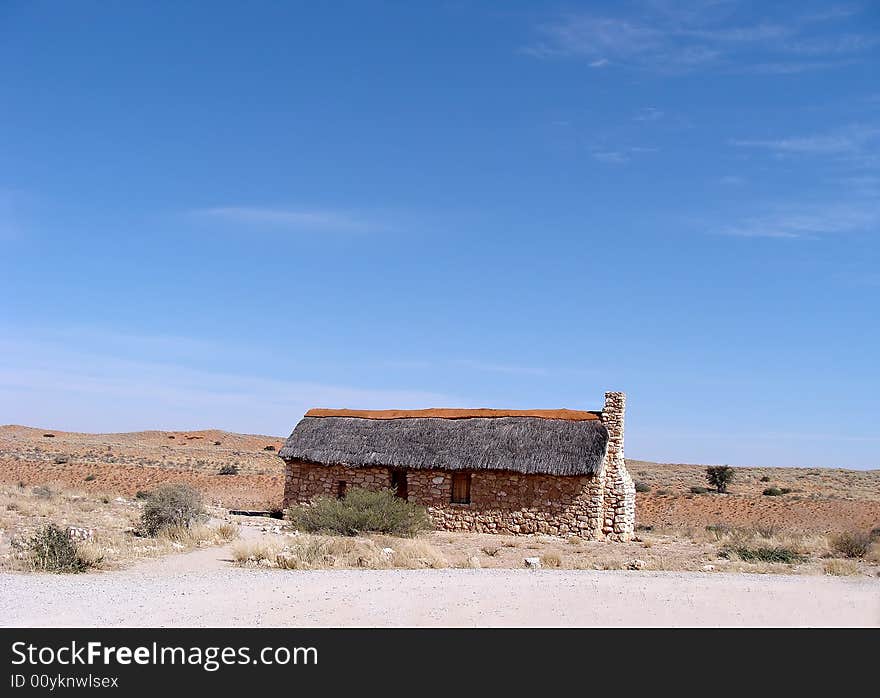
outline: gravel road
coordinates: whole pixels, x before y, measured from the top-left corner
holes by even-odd
[[[228,549],[213,548],[144,563],[125,571],[66,576],[0,573],[0,626],[256,627],[263,626],[319,627],[347,626],[880,626],[880,579],[672,572],[480,570],[368,571],[339,570],[311,572],[243,569],[230,566]]]

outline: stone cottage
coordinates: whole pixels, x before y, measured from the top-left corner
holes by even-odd
[[[284,507],[307,502],[320,495],[342,497],[348,488],[392,488],[398,496],[426,507],[437,529],[501,533],[544,533],[597,539],[628,540],[634,532],[635,487],[623,461],[625,393],[608,391],[602,411],[544,410],[445,409],[368,411],[313,409],[298,423],[279,454],[286,464]]]

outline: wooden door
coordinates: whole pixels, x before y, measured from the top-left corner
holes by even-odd
[[[392,469],[390,474],[391,484],[391,489],[395,491],[396,495],[400,498],[406,500],[408,496],[407,473],[405,469]]]

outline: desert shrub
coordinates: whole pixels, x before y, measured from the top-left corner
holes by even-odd
[[[699,495],[708,493],[709,489],[705,487],[699,486],[692,486],[690,489],[690,493]]]
[[[84,478],[84,481],[88,482],[93,481],[96,479],[96,476],[92,474],[90,474]]]
[[[26,543],[26,547],[35,570],[52,572],[69,573],[83,572],[96,564],[98,560],[88,559],[81,555],[76,545],[65,531],[54,524],[48,524],[39,529]]]
[[[834,536],[830,541],[832,550],[836,553],[840,554],[848,558],[862,558],[866,556],[871,545],[872,541],[870,534],[858,532],[844,532]]]
[[[69,458],[66,456],[57,456],[54,460],[55,465],[56,464],[65,464],[69,462]]]
[[[876,540],[880,540],[880,527],[876,527],[871,530],[869,535],[872,541]]]
[[[237,475],[239,472],[239,467],[235,464],[227,464],[222,466],[218,472],[219,475]]]
[[[499,546],[484,546],[480,549],[484,554],[490,557],[494,557],[498,555],[501,549]]]
[[[139,500],[145,500],[149,498],[151,494],[149,491],[143,490],[138,490],[135,495],[135,498]]]
[[[735,472],[733,468],[726,465],[720,466],[709,466],[706,470],[706,477],[708,484],[716,489],[720,493],[726,493],[728,485],[734,480]]]
[[[365,532],[377,532],[400,536],[412,536],[430,528],[430,521],[424,508],[410,503],[398,497],[390,490],[373,491],[359,488],[349,489],[343,498],[317,497],[311,505],[303,505],[291,508],[288,513],[289,518],[298,529],[313,532],[323,532],[348,536],[353,536]]]
[[[656,492],[657,495],[667,495],[671,494],[671,491],[667,489],[658,489]]]
[[[102,496],[101,499],[102,503],[105,504],[109,504],[111,500],[110,499],[108,496]]]
[[[762,494],[766,496],[781,496],[789,493],[793,490],[786,488],[770,487],[763,490]]]
[[[770,482],[770,477],[765,475],[764,477],[763,475],[760,479],[761,482]]]
[[[746,545],[728,545],[721,551],[724,556],[728,557],[732,554],[747,562],[760,562],[793,564],[806,561],[808,558],[789,546],[766,546],[750,547]]]
[[[189,485],[180,483],[163,485],[149,493],[141,517],[141,527],[144,533],[151,536],[155,536],[163,529],[173,527],[189,527],[193,524],[205,520],[207,516],[204,510],[200,493]]]
[[[635,488],[636,492],[644,493],[651,491],[651,486],[641,481],[635,481]]]
[[[266,451],[274,452],[276,449],[274,445],[266,445],[263,450]]]
[[[32,488],[32,494],[37,497],[43,499],[48,499],[52,498],[53,494],[51,489],[47,486],[43,485],[44,486],[36,486]]]

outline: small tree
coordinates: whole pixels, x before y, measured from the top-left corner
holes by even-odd
[[[724,464],[723,466],[711,466],[706,468],[706,478],[708,483],[717,490],[718,493],[726,493],[728,485],[734,480],[735,472],[733,468]]]

